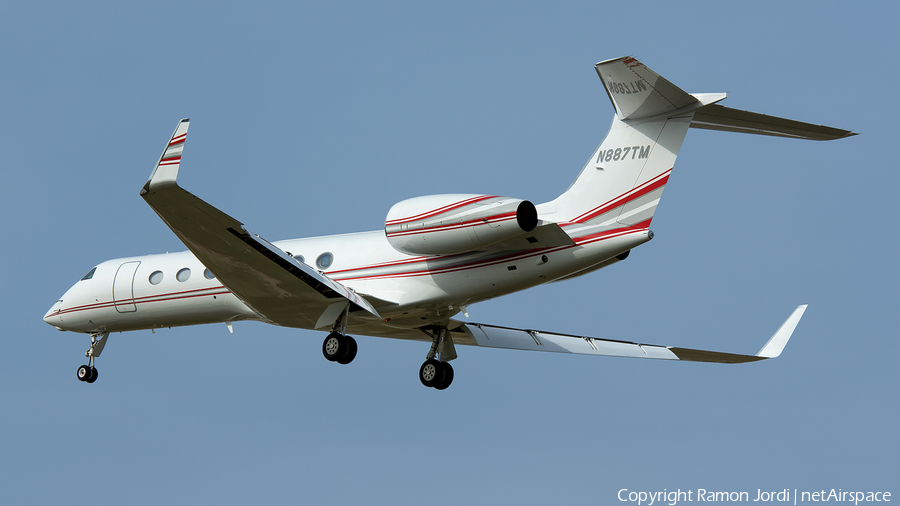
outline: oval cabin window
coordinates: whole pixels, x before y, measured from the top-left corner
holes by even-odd
[[[325,270],[331,266],[333,262],[333,253],[327,252],[322,254],[317,258],[316,263],[317,267],[321,270]]]

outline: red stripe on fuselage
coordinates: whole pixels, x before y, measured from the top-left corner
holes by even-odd
[[[59,311],[49,316],[54,316],[95,309],[102,309],[117,306],[135,304],[141,304],[151,302],[158,302],[215,295],[223,295],[232,293],[223,286],[216,287],[166,293],[113,301],[113,300],[78,306],[74,306]],[[205,293],[195,293],[197,292],[207,292]],[[214,292],[211,290],[220,290]]]
[[[648,229],[652,220],[649,219],[633,225],[618,229],[604,231],[579,237],[574,239],[577,245],[581,245],[591,243],[599,240],[621,235],[632,232]]]
[[[583,223],[608,211],[627,203],[667,184],[668,179],[672,169],[671,169],[645,183],[628,191],[573,219],[565,224],[579,223]]]
[[[648,228],[651,220],[646,220],[635,225],[609,230],[574,238],[575,244],[563,246],[520,251],[514,252],[503,256],[485,259],[475,259],[470,263],[433,269],[428,268],[408,271],[378,274],[341,277],[333,275],[340,273],[350,273],[356,271],[364,271],[381,267],[379,266],[369,266],[325,273],[339,282],[354,280],[364,280],[411,277],[443,274],[479,268],[522,259],[539,255],[561,251],[632,233],[639,232]],[[444,260],[452,256],[445,257],[433,257],[410,261],[407,263],[412,264],[434,260]],[[453,256],[461,256],[467,254],[465,253]]]

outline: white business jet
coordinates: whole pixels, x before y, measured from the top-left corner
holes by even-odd
[[[241,222],[180,187],[176,182],[190,120],[181,120],[140,194],[190,251],[109,260],[94,267],[53,305],[42,319],[60,330],[89,334],[88,364],[77,368],[77,379],[91,384],[98,378],[95,364],[112,332],[215,323],[255,320],[282,326],[328,331],[322,347],[325,359],[348,365],[357,354],[357,343],[349,333],[432,343],[418,374],[423,385],[443,390],[451,384],[457,345],[625,357],[728,363],[751,362],[779,356],[807,307],[799,305],[756,355],[733,354],[458,321],[454,317],[469,305],[542,284],[574,278],[625,260],[632,249],[653,239],[650,224],[689,127],[816,140],[832,140],[856,134],[847,131],[717,106],[726,94],[688,94],[630,56],[600,62],[594,66],[615,109],[611,129],[570,187],[555,200],[538,205],[522,199],[480,194],[454,194],[419,197],[397,203],[387,213],[384,230],[370,232],[270,242],[248,230]]]

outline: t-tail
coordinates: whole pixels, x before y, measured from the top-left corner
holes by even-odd
[[[615,109],[615,115],[609,132],[568,190],[555,200],[537,207],[542,219],[559,223],[574,240],[616,229],[642,230],[649,227],[689,127],[816,140],[830,140],[856,135],[848,131],[724,107],[715,103],[727,98],[725,93],[690,94],[679,88],[632,57],[623,57],[596,63],[595,68]]]

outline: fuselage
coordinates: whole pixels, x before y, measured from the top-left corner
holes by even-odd
[[[605,234],[593,234],[575,239],[575,245],[519,251],[480,251],[444,256],[412,256],[396,251],[388,242],[383,231],[378,231],[278,241],[275,245],[359,294],[368,297],[384,319],[377,322],[379,327],[413,328],[446,321],[468,305],[595,269],[616,262],[616,257],[653,237],[647,229],[618,229]],[[44,317],[44,321],[62,330],[86,333],[114,332],[244,320],[265,320],[234,295],[189,251],[113,259],[99,264],[61,296]],[[357,317],[348,327],[365,334],[367,322]]]

